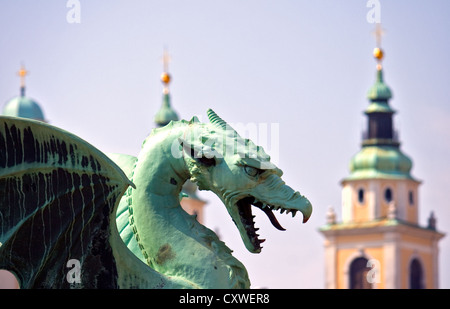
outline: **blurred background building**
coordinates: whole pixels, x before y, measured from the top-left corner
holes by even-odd
[[[389,104],[392,94],[391,90],[384,81],[382,64],[383,50],[378,45],[373,52],[377,62],[375,82],[366,94],[370,104],[365,111],[367,118],[367,128],[363,135],[362,148],[350,161],[350,175],[342,180],[342,221],[338,222],[333,207],[327,212],[327,224],[319,229],[325,238],[325,288],[371,288],[408,289],[438,288],[439,282],[438,242],[445,235],[436,229],[436,219],[431,211],[427,226],[420,226],[418,217],[419,207],[418,198],[420,181],[411,175],[412,160],[400,150],[398,134],[393,125],[393,116],[395,112]]]

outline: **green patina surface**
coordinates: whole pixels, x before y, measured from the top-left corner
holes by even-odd
[[[156,114],[154,118],[155,123],[160,126],[162,126],[166,125],[171,121],[175,121],[179,120],[177,113],[172,109],[170,102],[170,94],[168,93],[164,93],[166,94],[163,94],[162,106],[161,107]]]
[[[385,102],[373,101],[366,110],[365,113],[369,114],[370,113],[394,113],[395,111]]]
[[[388,100],[392,98],[392,93],[389,87],[384,83],[383,74],[383,70],[379,69],[376,72],[376,80],[375,82],[368,91],[367,94],[367,98],[372,101],[378,101],[376,100],[384,101]]]
[[[414,179],[410,173],[412,166],[412,162],[410,158],[401,152],[399,148],[395,146],[365,146],[351,159],[350,166],[350,170],[351,174],[344,180],[372,179],[379,178],[404,179]]]
[[[179,202],[183,183],[188,179],[197,184],[200,190],[211,190],[222,200],[236,226],[247,249],[254,253],[260,252],[263,240],[258,238],[253,220],[252,207],[261,208],[276,228],[283,229],[273,214],[273,209],[294,216],[298,211],[302,212],[304,223],[311,216],[312,208],[308,200],[281,181],[282,172],[271,161],[262,148],[241,137],[210,109],[208,115],[210,123],[199,123],[195,117],[190,121],[172,121],[167,126],[153,130],[145,141],[137,158],[125,155],[105,155],[83,140],[65,131],[36,121],[0,116],[0,165],[0,268],[12,271],[24,288],[249,288],[250,282],[244,265],[232,256],[232,252],[215,234],[182,209]],[[80,282],[69,282],[66,277],[68,270],[66,263],[73,259],[80,261]]]
[[[23,96],[19,96],[10,100],[5,106],[3,110],[3,116],[10,116],[28,118],[42,121],[46,121],[45,120],[43,112],[38,103],[31,99],[27,97]]]

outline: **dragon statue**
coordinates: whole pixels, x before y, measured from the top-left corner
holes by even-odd
[[[305,223],[313,211],[309,201],[282,181],[282,171],[275,166],[262,148],[243,138],[213,111],[208,109],[209,123],[200,123],[195,116],[189,121],[173,121],[164,127],[153,130],[144,142],[138,157],[115,154],[106,155],[75,135],[50,125],[32,120],[1,116],[0,121],[0,269],[10,270],[17,278],[21,288],[250,288],[248,273],[242,263],[232,256],[232,251],[209,229],[199,223],[195,216],[187,214],[180,206],[182,185],[189,179],[197,184],[200,190],[211,190],[222,200],[236,226],[247,249],[253,253],[260,253],[263,240],[259,238],[253,221],[252,206],[262,210],[276,228],[283,230],[273,213],[274,209],[295,216],[297,211],[302,212]],[[78,261],[78,280],[69,280],[71,261]]]

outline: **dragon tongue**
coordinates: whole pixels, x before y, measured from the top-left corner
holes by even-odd
[[[286,230],[280,225],[280,224],[276,218],[272,211],[269,207],[263,207],[265,208],[261,208],[268,217],[273,226],[279,230],[284,231]]]

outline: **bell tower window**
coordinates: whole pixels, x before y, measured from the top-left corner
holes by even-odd
[[[385,200],[388,204],[389,203],[393,200],[393,195],[392,190],[391,188],[387,188],[385,191],[384,198],[385,196]]]
[[[408,197],[410,206],[413,206],[414,204],[414,195],[413,191],[409,191]]]
[[[360,188],[358,191],[358,202],[361,204],[365,203],[364,202],[364,189]]]
[[[418,259],[414,258],[411,263],[409,268],[410,274],[410,288],[413,289],[423,289],[425,288],[423,282],[423,273],[422,266]]]
[[[352,261],[352,262],[350,266],[350,273],[349,271],[350,279],[350,288],[353,289],[371,289],[372,285],[367,279],[368,272],[372,269],[366,266],[368,261],[365,257],[359,257]]]

